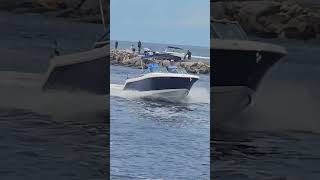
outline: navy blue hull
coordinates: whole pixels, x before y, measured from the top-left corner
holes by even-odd
[[[154,77],[152,78],[147,78],[142,80],[131,82],[126,83],[124,90],[128,90],[147,91],[157,90],[174,89],[186,89],[190,90],[193,85],[198,79],[194,78],[190,78],[172,77]]]
[[[99,94],[109,94],[109,88],[105,85],[109,83],[108,75],[109,77],[109,70],[107,62],[104,57],[99,59],[93,60],[89,62],[79,63],[55,68],[52,72],[42,88],[45,91],[51,89],[62,89],[71,91],[80,90],[92,93]]]
[[[155,54],[153,57],[160,60],[175,60],[173,61],[178,62],[182,61],[182,58],[180,57],[168,54]]]
[[[212,82],[211,86],[244,86],[248,87],[253,90],[256,90],[259,84],[263,77],[266,73],[275,63],[281,59],[285,55],[278,53],[264,52],[260,52],[257,54],[257,51],[252,51],[230,50],[221,50],[211,49],[211,57],[213,64],[211,72],[212,77],[211,78]],[[257,61],[257,55],[260,56],[258,63]]]

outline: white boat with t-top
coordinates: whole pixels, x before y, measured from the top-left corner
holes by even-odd
[[[141,94],[143,98],[147,98],[164,100],[169,101],[180,101],[185,98],[188,94],[193,85],[199,78],[198,76],[189,74],[183,69],[178,69],[174,72],[169,72],[165,67],[161,67],[156,64],[148,65],[148,68],[139,76],[134,78],[130,78],[126,80],[123,90],[137,91]]]

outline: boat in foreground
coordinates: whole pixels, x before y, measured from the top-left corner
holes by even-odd
[[[247,34],[245,32],[237,22],[225,20],[217,20],[213,19],[211,23],[211,30],[213,37],[211,40],[211,48],[210,53],[213,60],[213,75],[212,79],[211,90],[213,97],[213,110],[215,123],[222,122],[232,119],[239,113],[245,110],[248,106],[252,104],[254,95],[258,88],[261,81],[267,72],[271,67],[287,54],[286,50],[283,47],[267,43],[252,41],[248,40]]]
[[[77,91],[84,91],[89,93],[100,94],[109,94],[109,88],[107,88],[109,73],[108,61],[109,57],[109,46],[104,46],[99,48],[67,55],[57,56],[51,59],[49,68],[44,77],[42,88],[43,91],[54,90]]]
[[[139,93],[140,97],[145,98],[156,99],[168,101],[174,101],[174,102],[183,100],[188,94],[193,85],[200,77],[193,75],[189,74],[183,69],[178,69],[174,72],[169,72],[165,67],[161,67],[156,64],[153,66],[149,66],[143,73],[143,74],[137,77],[128,79],[126,81],[123,90],[130,90]]]

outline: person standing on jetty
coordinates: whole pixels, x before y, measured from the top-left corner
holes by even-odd
[[[117,51],[118,45],[118,41],[116,41],[115,44],[115,48]]]
[[[140,40],[139,39],[138,46],[138,52],[140,55],[142,44]]]
[[[191,60],[191,56],[192,54],[190,50],[187,51],[188,60]]]

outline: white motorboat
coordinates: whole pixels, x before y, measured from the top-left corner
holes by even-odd
[[[159,99],[169,101],[180,101],[185,98],[188,94],[193,85],[200,77],[193,75],[189,74],[183,69],[178,69],[174,72],[169,72],[165,67],[161,67],[156,64],[150,64],[144,73],[137,77],[128,79],[126,81],[123,90],[128,90],[135,91],[141,94],[143,98]]]

